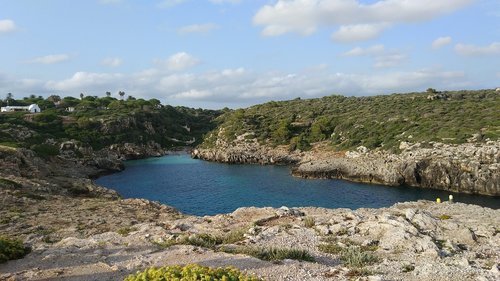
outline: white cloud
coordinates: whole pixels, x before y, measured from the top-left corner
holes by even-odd
[[[213,94],[209,91],[203,90],[191,89],[191,90],[172,95],[171,98],[178,99],[194,99],[196,100],[201,99],[205,99],[213,96]]]
[[[45,86],[47,89],[59,91],[70,92],[101,92],[110,90],[120,86],[127,83],[123,78],[126,77],[122,74],[106,73],[98,73],[80,72],[76,72],[71,78],[59,81],[50,81],[46,82]]]
[[[291,32],[308,35],[314,32],[321,26],[341,26],[339,30],[332,37],[341,42],[371,39],[377,36],[390,25],[403,23],[422,22],[453,11],[466,6],[476,0],[421,0],[417,1],[401,0],[380,0],[369,4],[363,3],[358,0],[279,0],[274,4],[269,4],[262,7],[255,15],[253,19],[254,24],[263,26],[262,34],[266,36],[276,36]],[[357,33],[349,36],[348,31]]]
[[[159,60],[155,60],[156,64],[164,66],[169,70],[174,71],[181,71],[190,68],[199,64],[200,60],[185,52],[180,52],[171,56],[165,61]]]
[[[430,86],[445,89],[460,89],[468,86],[463,72],[450,72],[435,70],[424,70],[409,72],[392,72],[381,74],[356,74],[323,72],[320,76],[316,73],[289,73],[277,72],[257,73],[239,68],[216,71],[210,71],[198,74],[178,73],[169,74],[160,70],[144,72],[130,75],[115,73],[96,73],[78,72],[68,79],[57,81],[50,81],[44,84],[43,92],[60,92],[76,94],[82,92],[90,94],[122,90],[137,97],[166,99],[169,103],[187,105],[197,104],[206,107],[210,104],[218,106],[222,104],[232,106],[250,105],[271,100],[281,100],[299,97],[308,98],[330,95],[334,93],[349,95],[365,95],[424,90]],[[0,79],[0,89],[3,89],[2,84]]]
[[[107,91],[115,92],[122,91],[139,98],[157,98],[170,104],[208,108],[235,107],[246,106],[271,100],[279,100],[292,99],[297,97],[310,98],[334,94],[353,95],[366,95],[425,90],[430,86],[440,89],[484,88],[485,85],[475,84],[468,79],[462,71],[448,71],[432,68],[414,71],[399,71],[369,72],[365,74],[333,73],[320,66],[320,71],[306,70],[295,73],[285,72],[256,72],[238,68],[215,70],[198,73],[172,72],[164,67],[157,67],[130,74],[120,73],[104,73],[78,72],[65,79],[45,81],[33,79],[20,79],[0,73],[0,92],[27,93],[43,94],[78,95],[81,91],[87,95],[102,95]]]
[[[451,43],[452,42],[452,38],[448,36],[446,37],[440,37],[436,39],[432,42],[432,48],[434,49],[438,49],[443,47]]]
[[[158,7],[163,8],[171,8],[175,6],[179,5],[187,1],[188,0],[162,0],[158,5]]]
[[[401,53],[397,50],[386,50],[385,46],[381,44],[375,45],[366,48],[356,47],[344,53],[343,56],[351,57],[360,56],[366,56],[374,58],[374,68],[381,68],[394,67],[400,65],[403,61],[407,59],[406,55]]]
[[[123,0],[99,0],[99,3],[106,5],[109,4],[118,4],[123,2]]]
[[[60,63],[66,61],[70,59],[70,56],[67,54],[55,54],[53,55],[48,55],[35,58],[31,60],[27,61],[27,63],[44,64],[55,64]]]
[[[345,56],[357,56],[376,55],[380,55],[384,53],[386,51],[384,45],[380,44],[366,48],[356,47],[350,50],[343,54]]]
[[[6,33],[15,31],[17,28],[14,22],[15,21],[13,21],[9,19],[3,19],[5,20],[0,20],[0,34],[2,33]]]
[[[218,4],[230,3],[231,4],[236,4],[241,2],[241,0],[209,0],[211,3]]]
[[[407,55],[396,52],[393,52],[375,57],[375,61],[374,66],[376,68],[382,68],[395,67],[400,65],[403,61],[407,59]]]
[[[348,25],[344,25],[340,26],[339,30],[332,35],[332,39],[338,42],[346,42],[363,41],[376,38],[386,29],[391,25],[384,23],[378,24],[364,24]]]
[[[487,46],[480,46],[464,44],[459,44],[455,45],[455,50],[457,54],[465,56],[479,56],[496,55],[500,54],[500,42],[494,42]]]
[[[103,59],[101,62],[102,65],[112,67],[116,67],[120,66],[123,62],[122,59],[115,57],[110,57]]]
[[[207,23],[203,24],[196,24],[184,26],[178,29],[179,34],[199,33],[207,33],[216,29],[220,27],[219,26],[213,23]]]

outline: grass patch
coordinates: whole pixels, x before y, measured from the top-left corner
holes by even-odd
[[[442,220],[446,220],[451,219],[451,216],[444,214],[443,214],[439,216],[439,219]]]
[[[336,255],[341,253],[342,252],[344,248],[336,244],[332,243],[327,243],[329,244],[320,244],[318,247],[319,250],[325,253],[334,254]]]
[[[179,242],[179,244],[193,245],[194,246],[207,248],[211,249],[215,249],[217,245],[219,245],[223,243],[223,239],[220,237],[209,234],[194,234],[192,235],[183,237]]]
[[[233,244],[237,242],[241,241],[245,239],[244,235],[247,231],[247,229],[245,228],[238,228],[240,229],[235,229],[229,232],[225,235],[224,234],[223,241],[221,241],[225,244]]]
[[[18,239],[13,239],[5,237],[0,236],[0,263],[6,262],[6,261],[15,259],[19,259],[23,257],[31,251],[30,247],[24,246],[24,245],[22,241]]]
[[[340,258],[343,263],[349,267],[361,268],[362,267],[373,264],[378,261],[378,258],[373,254],[369,252],[363,251],[359,247],[355,247],[351,246],[343,250],[340,255]]]
[[[310,228],[314,227],[315,225],[315,221],[313,217],[305,217],[304,219],[304,223],[305,227]]]
[[[243,246],[245,247],[229,248],[221,248],[221,250],[228,253],[237,254],[242,254],[251,256],[257,258],[261,260],[270,261],[280,261],[285,259],[289,259],[303,261],[313,262],[314,258],[308,251],[299,249],[291,248],[262,247],[253,247]]]
[[[119,229],[118,228],[117,233],[125,237],[129,235],[131,232],[136,231],[137,231],[137,228],[135,227],[124,227]]]

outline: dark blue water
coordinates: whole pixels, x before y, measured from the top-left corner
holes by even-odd
[[[160,202],[174,207],[184,213],[198,215],[210,215],[231,212],[240,207],[250,206],[263,207],[278,207],[285,206],[292,207],[313,206],[333,208],[349,208],[354,209],[363,207],[376,208],[390,206],[398,202],[424,199],[434,200],[438,197],[446,200],[450,192],[404,187],[392,187],[354,183],[341,180],[304,179],[291,177],[289,167],[277,166],[243,165],[228,165],[191,159],[188,155],[175,155],[141,160],[127,161],[125,171],[99,178],[96,182],[101,185],[116,190],[125,198],[144,198]],[[492,197],[454,194],[455,201],[471,203],[500,209],[500,199]]]

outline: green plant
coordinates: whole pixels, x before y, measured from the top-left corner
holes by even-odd
[[[31,251],[30,247],[24,246],[22,241],[17,239],[13,239],[5,237],[0,236],[0,263],[6,262],[6,261],[14,259],[18,259],[23,257]]]
[[[343,247],[342,247],[335,243],[328,243],[326,244],[320,244],[318,247],[319,250],[325,253],[334,254],[339,254],[343,251]]]
[[[314,262],[314,257],[306,250],[291,248],[260,247],[256,247],[242,246],[243,247],[229,248],[221,248],[222,251],[235,254],[242,254],[252,256],[262,260],[271,261],[280,261],[285,259],[289,259]]]
[[[127,236],[131,233],[129,232],[137,231],[137,228],[135,227],[123,227],[119,229],[118,228],[117,233],[123,236]]]
[[[314,227],[315,225],[315,221],[313,217],[305,217],[304,219],[304,223],[305,227],[310,228]]]
[[[402,266],[402,271],[406,273],[409,272],[413,271],[415,268],[415,266],[410,264],[406,264]]]
[[[202,233],[203,234],[194,234],[189,236],[185,236],[179,243],[180,244],[186,244],[201,247],[212,249],[215,249],[216,246],[222,244],[223,240],[221,237],[216,236]]]
[[[38,145],[33,145],[31,148],[38,156],[42,158],[47,159],[53,156],[59,155],[59,150],[56,146],[47,144],[36,144]]]
[[[162,280],[181,281],[213,281],[217,280],[238,281],[256,281],[263,280],[251,275],[245,275],[239,270],[233,267],[219,268],[212,268],[193,264],[183,266],[170,266],[159,268],[150,268],[138,273],[134,275],[130,275],[123,280],[126,281],[141,281],[145,280],[158,281]]]
[[[444,214],[443,214],[439,216],[439,219],[442,220],[446,220],[451,219],[451,216]]]
[[[373,254],[369,252],[362,251],[359,247],[351,246],[341,251],[340,258],[342,262],[346,265],[350,267],[354,267],[358,268],[363,267],[367,265],[370,265],[378,261],[378,258]]]
[[[224,244],[233,244],[240,241],[244,240],[244,235],[247,231],[247,229],[245,228],[238,228],[240,229],[235,229],[231,231],[224,235],[223,240],[222,238]]]

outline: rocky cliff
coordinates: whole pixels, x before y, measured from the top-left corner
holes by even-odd
[[[396,204],[390,208],[357,210],[312,208],[240,208],[232,213],[203,217],[185,216],[166,206],[145,200],[131,199],[113,201],[95,198],[52,197],[44,201],[4,196],[4,203],[0,208],[0,217],[9,219],[0,224],[0,233],[22,237],[32,246],[32,253],[22,259],[0,264],[0,280],[121,280],[129,274],[153,266],[196,263],[208,266],[234,266],[268,280],[322,280],[472,280],[499,280],[500,211],[467,204],[436,203],[425,201]],[[244,249],[259,249],[263,252],[270,249],[291,249],[308,253],[309,261],[290,259],[267,261],[261,256],[248,254]]]
[[[435,143],[425,146],[419,143],[414,144],[402,142],[400,146],[401,154],[395,154],[380,150],[370,151],[364,147],[359,147],[357,151],[337,152],[332,151],[328,146],[318,144],[310,151],[305,152],[295,151],[290,152],[285,146],[271,147],[261,145],[255,140],[246,140],[241,136],[230,145],[218,139],[217,148],[199,149],[193,151],[193,157],[213,161],[228,163],[288,164],[296,164],[292,169],[292,175],[308,178],[337,178],[360,182],[384,184],[389,185],[405,185],[426,188],[431,188],[466,193],[500,196],[500,141],[491,141],[484,143],[469,143],[458,145]]]

